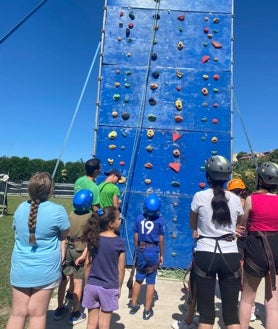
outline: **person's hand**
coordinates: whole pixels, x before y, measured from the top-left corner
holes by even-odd
[[[236,236],[240,238],[244,238],[247,237],[248,233],[248,231],[247,231],[245,226],[239,225],[237,225],[236,228]]]
[[[81,255],[80,257],[78,257],[75,261],[75,265],[78,266],[83,265],[85,260]]]
[[[159,265],[160,267],[163,263],[163,256],[160,256]]]
[[[198,231],[197,230],[193,230],[192,233],[192,238],[197,239],[198,237]]]

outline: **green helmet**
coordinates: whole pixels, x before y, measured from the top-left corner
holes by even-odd
[[[229,160],[228,161],[225,157],[218,155],[214,155],[209,158],[205,163],[205,168],[210,179],[217,181],[226,181],[231,174],[232,172],[232,166]]]
[[[266,183],[268,185],[278,185],[278,165],[275,163],[269,161],[263,163],[258,166],[257,171],[258,176],[261,177],[265,184]]]

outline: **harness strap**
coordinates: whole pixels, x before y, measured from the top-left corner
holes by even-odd
[[[67,236],[67,241],[70,243],[80,242],[81,241],[81,237],[73,237]]]
[[[257,231],[255,232],[254,233],[254,235],[260,237],[262,240],[264,250],[266,255],[266,259],[269,267],[269,271],[267,275],[268,278],[270,282],[271,290],[276,290],[276,272],[274,259],[272,251],[267,238],[268,235],[277,235],[277,233],[273,234],[273,232],[263,232]],[[259,274],[262,273],[263,269],[256,264],[250,259],[247,258],[246,261],[251,268],[256,272]],[[253,233],[252,231],[251,234],[253,234]]]
[[[214,277],[209,274],[210,273],[216,254],[217,248],[224,262],[231,274],[235,278],[240,278],[240,269],[234,272],[233,271],[229,265],[220,247],[219,242],[220,240],[225,241],[232,242],[235,238],[236,237],[232,234],[226,234],[221,236],[217,237],[199,236],[196,240],[204,238],[213,239],[216,241],[212,259],[208,268],[208,271],[206,272],[202,270],[193,262],[194,269],[196,274],[204,278],[212,278]]]
[[[151,243],[143,242],[139,242],[138,246],[141,248],[149,247],[153,247],[158,246],[158,243]]]

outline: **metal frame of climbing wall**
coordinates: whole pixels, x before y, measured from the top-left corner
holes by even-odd
[[[131,265],[133,250],[133,224],[137,215],[142,212],[143,201],[148,193],[155,192],[162,200],[162,213],[165,218],[165,267],[178,268],[187,267],[191,260],[193,242],[189,225],[189,215],[191,199],[195,192],[207,187],[204,170],[204,162],[211,155],[220,154],[230,158],[231,154],[232,90],[232,58],[233,4],[232,0],[185,1],[181,0],[110,0],[105,2],[101,42],[98,99],[97,104],[94,154],[102,160],[103,172],[111,168],[120,169],[126,181],[120,185],[123,203],[122,211],[125,218],[121,232],[127,244],[127,263]]]

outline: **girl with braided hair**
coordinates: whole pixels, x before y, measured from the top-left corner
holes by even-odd
[[[22,202],[14,213],[13,226],[15,233],[15,242],[11,260],[10,282],[12,287],[12,296],[13,298],[11,314],[7,324],[6,329],[23,329],[29,317],[29,329],[45,329],[46,325],[46,314],[51,296],[54,288],[58,286],[61,280],[61,270],[62,260],[64,256],[64,246],[70,224],[67,213],[64,207],[48,200],[54,191],[54,183],[49,173],[45,172],[38,172],[33,175],[29,182],[28,189],[30,200]]]

